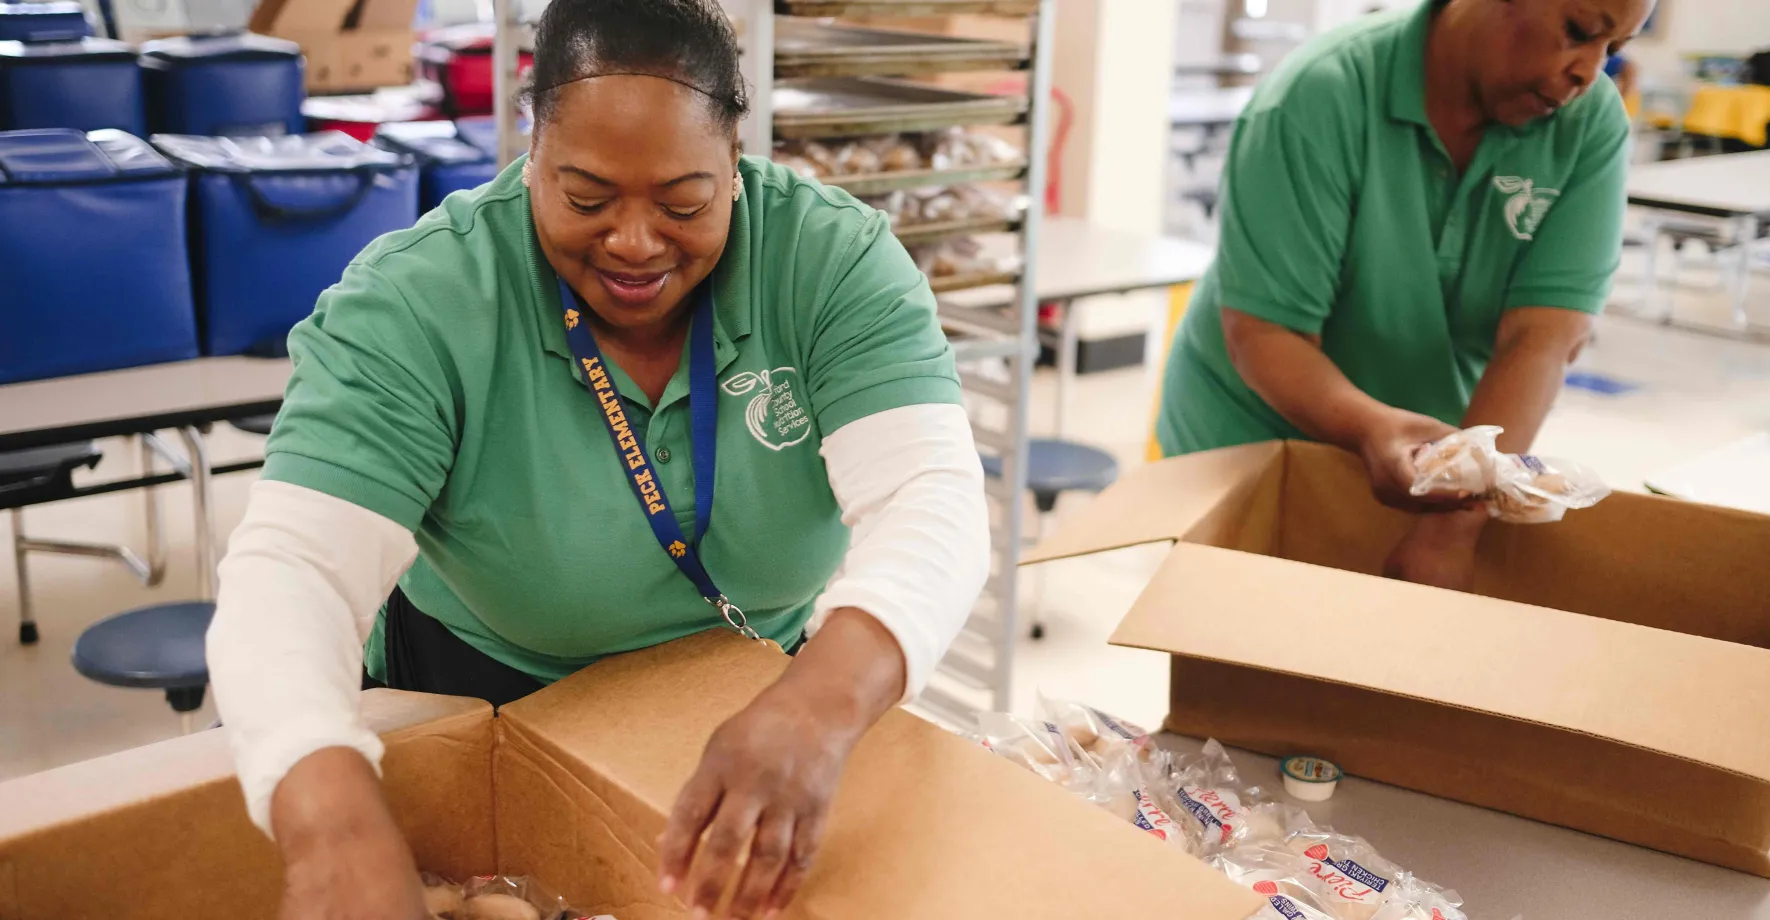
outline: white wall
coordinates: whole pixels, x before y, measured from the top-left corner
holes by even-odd
[[[1171,0],[1060,0],[1054,83],[1072,99],[1077,117],[1063,152],[1063,213],[1103,225],[1144,233],[1160,233],[1168,132],[1166,113],[1173,81],[1174,39],[1178,5]]]

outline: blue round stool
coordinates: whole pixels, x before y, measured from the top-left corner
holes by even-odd
[[[1048,516],[1054,511],[1059,496],[1066,491],[1098,492],[1115,482],[1120,471],[1116,459],[1104,450],[1083,444],[1063,440],[1035,438],[1028,443],[1026,487],[1033,495],[1040,514],[1040,536],[1044,537]],[[982,464],[986,476],[1001,478],[1004,462],[1000,457],[982,456]],[[1031,638],[1040,639],[1044,637],[1044,625],[1035,621],[1031,629]]]
[[[172,709],[180,714],[188,733],[192,713],[202,706],[208,677],[205,655],[205,636],[216,606],[211,602],[180,602],[144,607],[115,615],[90,626],[77,638],[72,655],[73,668],[85,677],[112,686],[163,690]]]

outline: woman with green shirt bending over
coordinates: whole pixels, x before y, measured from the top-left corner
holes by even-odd
[[[1388,575],[1466,590],[1486,512],[1459,495],[1410,496],[1415,449],[1460,427],[1503,425],[1502,450],[1528,449],[1605,300],[1621,247],[1628,120],[1617,92],[1602,72],[1605,60],[1642,27],[1652,0],[1429,0],[1415,10],[1369,17],[1300,49],[1262,83],[1237,123],[1224,175],[1221,240],[1216,262],[1201,282],[1170,353],[1156,435],[1168,455],[1281,438],[1310,438],[1336,444],[1362,456],[1375,495],[1388,505],[1423,513],[1387,561]]]
[[[739,158],[734,130],[746,107],[734,35],[715,0],[552,0],[538,25],[533,74],[536,127],[529,156],[480,189],[454,195],[412,227],[371,243],[289,339],[296,369],[245,516],[224,563],[208,662],[252,819],[274,837],[287,863],[283,918],[415,920],[424,916],[412,857],[388,813],[375,772],[381,746],[362,723],[356,697],[364,684],[509,701],[607,656],[721,627],[798,652],[783,678],[715,733],[660,842],[660,886],[691,908],[712,909],[731,886],[735,916],[752,918],[786,906],[805,877],[848,751],[886,710],[918,691],[965,621],[989,568],[982,471],[929,288],[880,213],[765,161]]]

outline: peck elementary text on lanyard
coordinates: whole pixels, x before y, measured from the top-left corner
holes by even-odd
[[[695,484],[695,535],[692,543],[685,537],[652,465],[641,435],[631,427],[613,379],[583,315],[588,309],[562,278],[558,284],[568,342],[584,372],[585,384],[596,401],[626,476],[660,546],[731,629],[752,640],[763,639],[748,623],[744,612],[719,591],[700,559],[696,547],[709,526],[713,502],[717,441],[717,387],[713,333],[712,296],[704,289],[691,294],[697,299],[690,329],[689,362],[691,438]]]

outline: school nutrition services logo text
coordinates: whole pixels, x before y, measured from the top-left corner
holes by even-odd
[[[1559,190],[1535,187],[1533,180],[1514,176],[1496,176],[1492,182],[1498,191],[1509,196],[1503,206],[1504,217],[1512,234],[1519,240],[1532,240],[1550,207],[1560,194]]]
[[[721,385],[724,390],[735,397],[757,392],[746,406],[745,420],[748,430],[760,443],[776,452],[805,441],[811,431],[811,419],[797,392],[798,370],[788,367],[780,367],[755,373],[746,371],[733,375]]]

